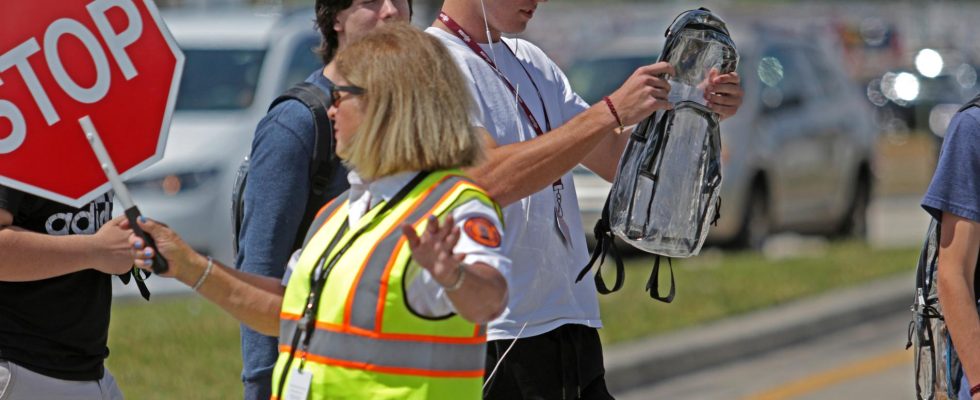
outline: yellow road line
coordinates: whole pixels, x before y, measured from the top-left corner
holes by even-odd
[[[891,352],[875,357],[863,360],[837,368],[813,375],[758,393],[745,397],[741,400],[785,400],[815,392],[830,386],[876,373],[906,363],[910,364],[913,360],[913,352],[902,349]]]

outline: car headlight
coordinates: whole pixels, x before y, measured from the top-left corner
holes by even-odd
[[[135,192],[158,193],[162,193],[169,196],[175,196],[179,194],[195,190],[200,187],[208,184],[215,179],[218,174],[218,169],[209,169],[209,170],[172,174],[149,179],[133,179],[126,182],[129,189]]]

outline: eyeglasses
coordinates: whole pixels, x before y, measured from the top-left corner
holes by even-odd
[[[332,107],[338,107],[344,97],[341,92],[346,92],[352,95],[363,95],[366,90],[360,87],[351,85],[352,86],[333,86],[331,93],[332,101]]]

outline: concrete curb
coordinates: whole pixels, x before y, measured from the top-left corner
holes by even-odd
[[[610,347],[605,353],[606,379],[609,389],[615,393],[622,393],[634,388],[652,384],[677,376],[766,352],[809,339],[830,331],[906,309],[911,305],[914,274],[904,274],[896,277],[886,278],[861,286],[842,289],[812,298],[804,299],[756,312],[678,331],[664,335]]]

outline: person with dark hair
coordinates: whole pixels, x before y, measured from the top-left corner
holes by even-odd
[[[297,100],[287,100],[276,105],[257,125],[249,158],[247,184],[244,191],[243,212],[238,240],[237,268],[245,272],[282,279],[285,267],[307,227],[303,226],[306,209],[317,209],[348,188],[347,170],[335,157],[322,196],[310,196],[312,185],[311,167],[315,148],[317,130],[313,115],[303,103]],[[411,14],[411,0],[316,0],[315,5],[316,25],[322,36],[319,52],[326,67],[315,71],[305,80],[324,92],[330,99],[334,85],[326,76],[333,67],[332,61],[337,52],[376,27],[395,21],[407,21]],[[244,399],[266,399],[270,398],[272,369],[278,355],[277,338],[256,332],[243,324],[241,328]]]

